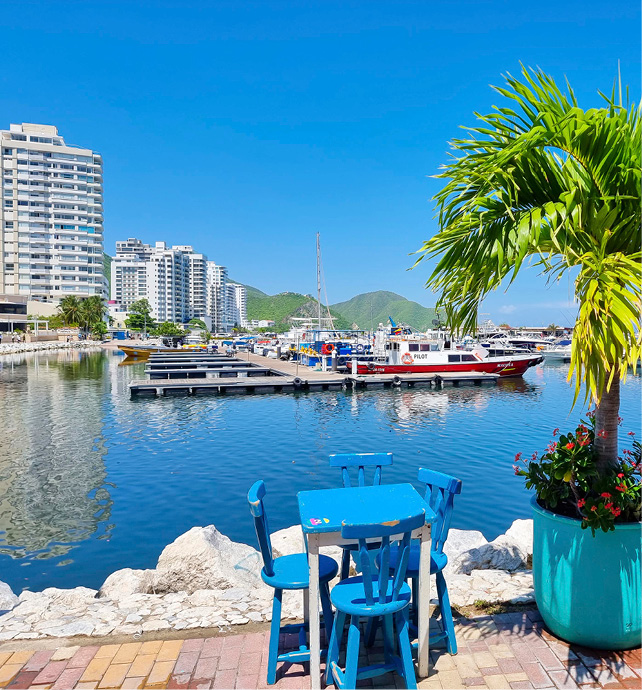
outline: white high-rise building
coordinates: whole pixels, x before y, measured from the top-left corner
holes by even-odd
[[[94,295],[106,296],[107,286],[103,271],[103,212],[102,157],[92,150],[67,145],[54,126],[24,123],[10,125],[9,130],[0,130],[0,293],[26,295],[33,301],[56,302],[68,295],[83,297]]]
[[[227,286],[228,275],[226,267],[219,265],[212,261],[208,261],[206,277],[207,283],[207,310],[212,319],[212,331],[220,333],[225,332],[229,332],[234,324],[231,321],[228,309],[229,296]]]
[[[147,298],[147,264],[151,259],[153,248],[148,244],[143,244],[139,239],[131,238],[125,241],[116,241],[116,256],[112,259],[111,270],[111,299],[117,301],[125,311],[129,310],[133,302],[143,298]]]
[[[207,266],[208,262],[207,258],[204,254],[196,253],[190,245],[179,245],[172,248],[174,250],[179,251],[185,255],[189,264],[189,278],[187,302],[188,321],[193,318],[201,318],[209,315],[207,307]]]
[[[233,302],[233,318],[234,324],[244,327],[247,322],[247,291],[244,285],[233,283],[228,283],[228,287],[232,288],[233,292],[230,296]]]

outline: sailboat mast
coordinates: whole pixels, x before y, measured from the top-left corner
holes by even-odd
[[[320,233],[317,231],[316,238],[317,266],[317,291],[318,313],[318,324],[319,332],[321,329],[321,279],[320,256]]]

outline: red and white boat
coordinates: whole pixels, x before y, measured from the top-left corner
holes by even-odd
[[[356,374],[405,374],[422,373],[439,374],[445,372],[483,372],[506,377],[522,376],[528,368],[543,362],[542,354],[508,347],[494,347],[489,349],[479,346],[470,351],[451,349],[447,340],[428,340],[412,336],[408,337],[399,337],[391,336],[385,342],[385,355],[373,361],[356,363]]]

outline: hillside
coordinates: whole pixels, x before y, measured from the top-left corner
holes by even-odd
[[[392,292],[384,291],[377,291],[358,295],[347,301],[331,305],[331,309],[345,318],[348,322],[353,323],[364,329],[376,328],[379,323],[386,323],[390,315],[397,324],[403,323],[407,324],[418,330],[425,330],[433,326],[432,322],[437,316],[434,308],[425,307],[416,302],[408,300],[402,296]]]
[[[310,296],[292,292],[286,292],[275,295],[267,295],[259,290],[247,285],[247,319],[270,320],[275,321],[280,330],[289,326],[292,318],[317,318],[318,301]],[[332,316],[335,317],[334,327],[338,329],[345,329],[350,328],[350,323],[335,311],[331,310]],[[327,310],[323,305],[322,310],[322,316],[327,316]]]
[[[111,286],[111,269],[112,257],[105,253],[103,253],[103,271],[108,283],[109,289]]]

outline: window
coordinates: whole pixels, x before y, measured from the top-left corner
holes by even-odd
[[[4,148],[3,150],[3,154],[6,155],[11,155],[12,153],[12,149],[10,148]]]
[[[460,362],[461,360],[461,355],[450,355],[449,353],[448,358],[448,362]]]
[[[425,352],[430,351],[430,345],[428,344],[421,344],[420,347],[420,351]]]
[[[411,352],[415,352],[419,351],[419,345],[417,344],[409,344],[409,351]]]
[[[462,361],[476,361],[476,359],[473,355],[469,354],[465,354],[461,356]]]

